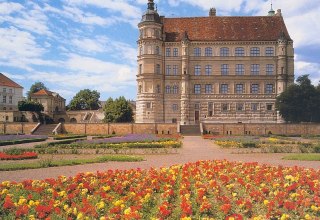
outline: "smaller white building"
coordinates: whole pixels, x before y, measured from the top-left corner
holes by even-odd
[[[18,84],[7,77],[4,74],[0,73],[0,111],[17,111],[18,109],[18,102],[23,100],[23,87]]]

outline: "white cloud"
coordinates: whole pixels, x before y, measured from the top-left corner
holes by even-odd
[[[12,13],[17,12],[23,9],[23,6],[21,4],[15,3],[6,2],[2,2],[1,4],[0,2],[0,14],[1,16],[6,15],[8,15]]]
[[[299,76],[303,75],[308,74],[314,85],[318,85],[318,84],[320,80],[320,63],[312,63],[304,61],[297,61],[295,62],[296,74],[296,78]]]

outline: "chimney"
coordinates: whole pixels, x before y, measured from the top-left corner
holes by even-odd
[[[209,15],[211,17],[216,16],[216,9],[214,8],[210,8]]]
[[[277,16],[282,16],[282,14],[281,9],[277,9],[276,17]]]

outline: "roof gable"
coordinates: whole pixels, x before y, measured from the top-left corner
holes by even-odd
[[[283,32],[287,39],[291,40],[283,19],[282,16],[249,16],[251,17],[243,16],[244,17],[236,16],[212,16],[208,17],[201,17],[179,18],[163,18],[164,30],[166,34],[166,42],[177,42],[182,40],[186,32],[190,41],[195,41],[277,41]]]
[[[33,95],[43,95],[52,96],[52,92],[48,90],[43,89],[39,90],[39,91],[32,94]]]
[[[24,88],[18,84],[10,79],[6,76],[4,74],[0,73],[0,86],[12,87],[17,88]]]

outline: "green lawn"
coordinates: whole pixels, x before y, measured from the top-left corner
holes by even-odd
[[[24,163],[0,164],[0,171],[9,171],[18,170],[31,169],[35,169],[49,167],[53,167],[68,166],[85,164],[96,163],[101,163],[111,161],[132,162],[142,161],[143,159],[144,158],[135,156],[119,155],[106,155],[101,157],[85,159],[58,160],[46,159],[40,160],[36,162]]]
[[[316,154],[296,154],[290,155],[283,157],[283,159],[288,160],[292,160],[309,161],[320,161],[320,153]]]

